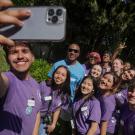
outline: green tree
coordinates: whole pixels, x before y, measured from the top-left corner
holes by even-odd
[[[61,5],[66,7],[67,11],[67,34],[65,42],[61,43],[64,44],[70,42],[75,42],[75,41],[79,42],[82,46],[84,50],[99,50],[108,49],[113,50],[116,46],[118,41],[126,41],[128,45],[128,50],[133,49],[131,50],[135,50],[134,47],[135,37],[134,39],[135,27],[134,21],[135,19],[135,3],[130,0],[79,0],[29,0],[31,1],[23,0],[14,0],[17,5],[34,5],[38,6],[49,5]]]

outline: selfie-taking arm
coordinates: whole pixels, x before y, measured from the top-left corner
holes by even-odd
[[[40,113],[39,111],[36,117],[36,120],[34,128],[33,133],[32,135],[38,135],[40,123]]]
[[[23,21],[20,20],[31,15],[31,11],[27,9],[18,9],[14,10],[8,9],[4,9],[6,10],[0,10],[0,25],[7,24],[11,24],[16,25],[22,27],[23,25]],[[9,0],[0,0],[0,8],[13,6],[13,3]]]

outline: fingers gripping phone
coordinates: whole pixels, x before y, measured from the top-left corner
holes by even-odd
[[[37,41],[56,41],[60,41],[64,40],[66,31],[66,10],[64,7],[58,6],[43,6],[39,7],[22,7],[22,8],[26,8],[31,10],[32,14],[30,17],[24,20],[24,26],[22,27],[21,28],[13,25],[4,26],[0,28],[0,34],[4,35],[14,40],[18,40]],[[9,9],[15,10],[14,9],[20,8],[21,7],[13,7]]]

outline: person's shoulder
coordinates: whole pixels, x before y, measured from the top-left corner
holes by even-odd
[[[64,63],[65,63],[65,59],[63,59],[61,60],[57,61],[53,64]]]
[[[76,61],[76,65],[80,66],[84,65],[82,64],[78,61]]]
[[[10,71],[5,71],[7,72],[2,72],[3,75],[10,76],[14,76],[14,74]]]
[[[84,62],[83,64],[79,63],[84,67],[86,67],[86,64]]]
[[[48,87],[45,81],[41,81],[39,84],[40,87]]]
[[[76,65],[77,67],[84,72],[84,66],[83,68],[84,64],[83,66],[78,60],[76,63]]]
[[[112,107],[113,110],[116,104],[116,102],[115,95],[113,94],[109,96],[105,96],[103,99],[104,105],[108,107],[111,109]],[[110,108],[110,107],[111,107],[111,108]]]
[[[7,71],[5,72],[0,73],[7,78],[8,78],[8,81],[9,79],[12,83],[14,79],[18,79],[17,78],[11,71]]]
[[[99,100],[95,97],[94,96],[90,98],[89,101],[90,102],[93,104],[100,104]]]
[[[105,100],[108,100],[115,99],[115,94],[110,94],[112,95],[101,95],[101,98]]]
[[[64,64],[65,66],[65,62],[66,63],[64,59],[62,60],[60,60],[54,63],[54,66],[59,66]]]

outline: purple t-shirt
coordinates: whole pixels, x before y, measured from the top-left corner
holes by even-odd
[[[7,92],[7,96],[6,94],[4,102],[2,106],[0,106],[0,135],[32,135],[36,119],[36,116],[37,114],[40,110],[41,104],[41,100],[39,86],[37,82],[32,78],[31,77],[27,80],[19,80],[11,71],[5,73],[9,80],[9,86]],[[31,100],[32,102],[31,104],[30,102]]]
[[[94,121],[98,123],[100,123],[101,114],[100,105],[99,101],[95,98],[91,98],[93,99],[90,99],[84,102],[84,100],[83,99],[75,100],[75,102],[73,104],[73,116],[77,131],[81,134],[83,135],[87,133],[91,124],[92,121]],[[99,126],[96,132],[96,134],[99,134],[100,133],[99,128]],[[81,109],[80,107],[81,105]],[[79,108],[79,112],[78,110]]]
[[[125,90],[122,90],[119,92],[115,94],[115,97],[118,105],[123,105],[126,101],[127,103],[127,99],[128,89],[123,89]]]
[[[134,111],[129,108],[127,103],[126,105],[125,103],[125,106],[123,108],[120,122],[122,126],[124,126],[123,130],[124,128],[124,135],[135,135],[135,109]]]
[[[88,75],[90,71],[90,67],[86,64],[82,64],[83,67],[85,72],[85,76],[87,76]]]
[[[116,104],[115,95],[113,94],[114,95],[107,96],[101,95],[99,98],[101,109],[101,121],[108,121],[108,125],[107,130],[108,133],[114,133],[116,124],[116,119],[113,115],[113,114],[115,111]]]
[[[51,113],[55,112],[56,109],[60,107],[63,107],[64,104],[66,106],[68,104],[67,100],[68,100],[66,95],[61,95],[64,93],[59,93],[59,89],[53,89],[49,86],[46,85],[45,81],[42,82],[40,84],[41,97],[42,103],[42,107],[40,113],[41,111],[41,115],[45,115],[47,113],[51,114]]]

